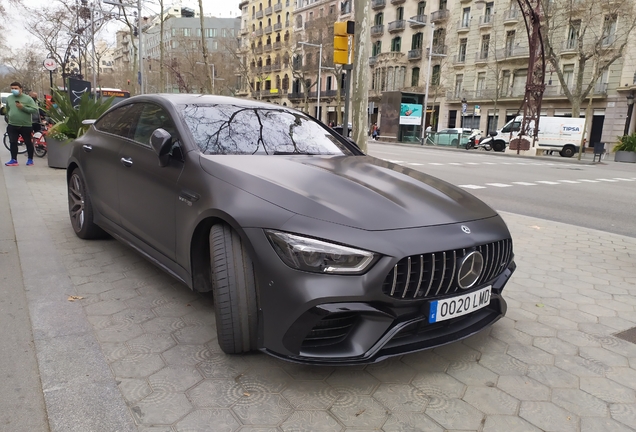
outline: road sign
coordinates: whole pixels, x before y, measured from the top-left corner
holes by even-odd
[[[50,71],[54,71],[57,67],[57,64],[55,60],[51,58],[48,58],[44,60],[43,64],[44,68]]]
[[[480,115],[480,107],[479,105],[475,105],[474,110],[474,115]]]
[[[465,114],[467,110],[467,103],[462,103],[462,113],[464,113]]]

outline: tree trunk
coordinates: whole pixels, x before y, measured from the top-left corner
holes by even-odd
[[[159,87],[159,92],[163,94],[166,90],[165,87],[164,64],[164,57],[165,53],[164,46],[164,0],[159,0],[160,10],[160,42],[159,46],[160,48],[159,71],[159,78],[160,82]]]
[[[213,84],[210,67],[209,60],[209,56],[207,46],[205,39],[204,15],[203,6],[203,0],[198,0],[200,15],[201,38],[203,57],[206,70],[206,81],[207,93],[212,94]]]
[[[355,0],[354,5],[354,9],[356,27],[355,35],[353,69],[353,81],[355,85],[352,92],[352,108],[353,139],[364,152],[367,153],[368,107],[369,77],[369,67],[368,60],[370,56],[370,1],[366,0]],[[343,130],[346,136],[348,129],[348,125],[343,125]]]

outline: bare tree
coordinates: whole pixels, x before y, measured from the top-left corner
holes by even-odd
[[[557,76],[563,93],[572,105],[572,117],[579,117],[583,101],[594,91],[599,79],[611,65],[623,56],[630,34],[636,26],[636,3],[632,0],[541,0],[545,16],[543,34],[546,59]],[[601,87],[596,91],[603,91]]]
[[[201,45],[203,56],[204,63],[206,68],[206,85],[208,94],[212,92],[214,86],[212,80],[213,79],[211,75],[209,58],[205,32],[204,19],[203,0],[198,0],[200,15],[201,41]]]

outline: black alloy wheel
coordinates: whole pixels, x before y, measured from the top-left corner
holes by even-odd
[[[89,194],[79,168],[75,168],[71,175],[68,184],[68,196],[69,214],[72,226],[77,236],[83,239],[91,239],[103,236],[104,232],[93,221],[93,210]]]

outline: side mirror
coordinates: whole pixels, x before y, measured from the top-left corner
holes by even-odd
[[[493,137],[497,135],[497,132],[495,131],[491,131],[487,134]]]
[[[152,134],[150,138],[150,143],[153,149],[157,155],[159,159],[159,166],[164,167],[168,165],[169,159],[169,154],[172,147],[172,138],[170,134],[165,130],[161,128],[157,128]]]

